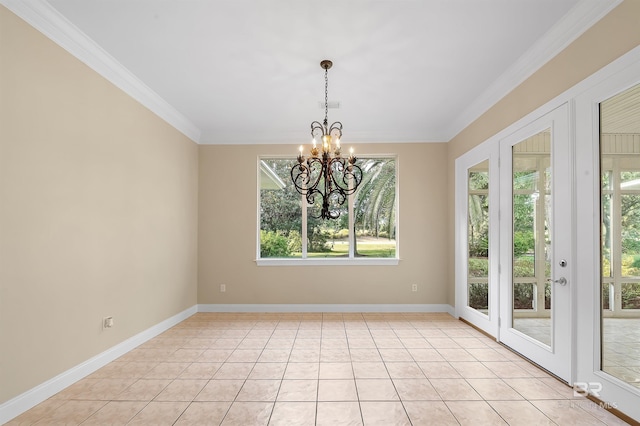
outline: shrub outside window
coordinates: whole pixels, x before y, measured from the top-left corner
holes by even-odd
[[[397,261],[397,160],[395,156],[358,158],[358,163],[363,171],[363,179],[357,190],[342,207],[340,216],[336,219],[324,220],[318,217],[321,209],[320,200],[308,205],[305,198],[296,191],[291,181],[290,172],[296,161],[295,157],[263,157],[258,160],[259,176],[259,221],[258,260],[294,260],[298,261],[331,259],[347,263],[356,260],[364,261],[385,259]]]

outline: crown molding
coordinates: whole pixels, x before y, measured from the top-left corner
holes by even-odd
[[[583,0],[575,6],[511,66],[502,74],[452,122],[449,128],[447,141],[452,139],[489,109],[563,50],[624,0],[609,0],[593,1]]]
[[[201,134],[200,129],[133,74],[55,9],[47,1],[37,0],[0,0],[3,5],[61,47],[157,115],[173,127],[198,144]]]

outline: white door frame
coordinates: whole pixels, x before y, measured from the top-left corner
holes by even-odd
[[[492,336],[498,338],[499,300],[498,278],[499,236],[498,216],[499,208],[499,160],[498,143],[483,143],[456,159],[455,166],[455,222],[456,236],[455,240],[456,300],[456,316],[465,320]],[[468,248],[468,169],[486,160],[489,160],[489,237],[488,314],[486,315],[468,306]]]
[[[635,419],[640,419],[640,389],[631,386],[601,370],[600,276],[600,200],[599,103],[640,82],[640,45],[591,77],[590,87],[575,99],[576,111],[576,202],[580,208],[576,215],[577,237],[576,255],[579,266],[576,273],[578,310],[576,320],[577,380],[584,384],[597,397],[610,407],[616,408]]]
[[[500,245],[502,249],[500,255],[500,341],[543,367],[568,383],[572,383],[572,333],[571,326],[573,274],[573,240],[574,232],[572,224],[572,178],[573,168],[570,161],[571,143],[569,128],[569,105],[565,103],[521,127],[500,141],[500,222],[501,236]],[[512,180],[512,146],[547,129],[551,129],[551,154],[552,184],[551,197],[552,202],[551,239],[552,252],[551,265],[552,293],[550,326],[551,342],[549,346],[513,328],[513,249]],[[563,267],[559,266],[560,259],[567,260],[567,265]],[[567,282],[562,285],[557,282],[562,276]],[[539,251],[536,256],[544,256]]]

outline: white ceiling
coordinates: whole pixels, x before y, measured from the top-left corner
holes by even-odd
[[[324,72],[318,63],[325,58],[335,62],[329,73],[329,100],[341,103],[339,108],[329,110],[329,122],[340,121],[344,124],[343,142],[414,142],[447,141],[609,11],[620,0],[328,0],[323,2],[312,0],[50,0],[0,0],[4,4],[128,92],[199,143],[308,143],[311,121],[324,118]]]

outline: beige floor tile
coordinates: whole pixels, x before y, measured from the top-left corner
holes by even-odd
[[[395,334],[402,340],[405,339],[415,339],[422,338],[422,337],[418,331],[414,329],[412,325],[407,325],[407,328],[398,328],[394,329]]]
[[[361,424],[371,424],[431,424],[515,424],[574,424],[623,425],[622,421],[590,401],[573,395],[573,390],[527,361],[447,314],[401,313],[308,313],[198,313],[133,350],[18,417],[7,424],[126,424],[221,424],[251,425],[262,424],[310,425]]]
[[[221,338],[216,341],[216,346],[217,348],[226,349],[236,349],[238,345],[242,342],[242,338],[224,337],[225,338]]]
[[[167,358],[167,362],[193,362],[197,360],[203,353],[205,349],[199,349],[181,348],[177,350]]]
[[[290,362],[287,366],[284,375],[284,380],[303,379],[318,379],[319,369],[319,363],[315,362],[311,363],[305,362]]]
[[[461,376],[465,378],[496,378],[496,375],[492,372],[480,362],[476,361],[472,362],[461,361],[463,362],[450,362],[451,366],[456,369]]]
[[[393,383],[399,396],[402,401],[414,401],[437,400],[441,400],[440,396],[428,380],[423,378],[424,379],[393,379]]]
[[[461,347],[466,349],[471,348],[488,348],[484,338],[482,339],[474,337],[452,337],[453,341]]]
[[[316,419],[316,402],[276,402],[269,422],[269,426],[314,426]]]
[[[322,381],[322,379],[353,379],[354,377],[353,368],[351,362],[342,362],[340,363],[320,363],[319,377]]]
[[[6,424],[11,426],[18,425],[28,425],[36,423],[39,420],[45,417],[51,416],[56,409],[66,402],[64,399],[50,399],[46,400],[20,415]]]
[[[264,349],[274,350],[277,349],[284,349],[289,351],[293,348],[295,339],[294,338],[282,339],[273,338],[269,340]]]
[[[172,381],[168,379],[139,379],[128,388],[116,396],[113,400],[143,401],[150,401],[162,392]]]
[[[359,401],[393,401],[400,400],[392,381],[389,379],[356,379],[356,385]]]
[[[405,349],[395,348],[389,349],[378,349],[379,352],[384,362],[404,362],[413,361],[411,354]]]
[[[526,399],[530,400],[549,399],[551,400],[556,399],[563,399],[562,395],[556,392],[551,388],[536,378],[506,378],[502,380]]]
[[[378,350],[379,349],[365,348],[360,349],[350,349],[351,361],[354,362],[378,362],[382,361],[382,359]]]
[[[71,400],[63,403],[47,415],[38,420],[35,424],[80,424],[108,403],[105,401],[83,401]]]
[[[148,403],[141,401],[111,401],[104,406],[85,421],[82,425],[94,425],[98,426],[107,425],[125,425],[141,411]]]
[[[248,426],[246,425],[258,426],[267,425],[274,406],[273,402],[234,402],[231,406],[221,425],[226,426]]]
[[[501,400],[505,401],[512,400],[520,400],[524,399],[519,393],[509,386],[501,379],[466,379],[469,384],[481,395],[484,400]]]
[[[476,359],[466,350],[462,348],[441,348],[437,350],[444,359],[445,360],[450,362],[457,361],[455,362],[464,361],[476,361]]]
[[[150,379],[174,379],[180,376],[180,374],[192,363],[184,362],[170,363],[166,362],[162,362],[157,365],[146,374],[143,378]]]
[[[230,401],[234,401],[244,383],[244,380],[210,380],[204,387],[194,400],[199,401],[215,401],[219,402]]]
[[[268,336],[265,338],[251,338],[247,337],[238,345],[237,350],[243,350],[260,349],[260,350],[264,349],[269,340]]]
[[[281,384],[277,398],[277,401],[290,401],[295,402],[316,401],[317,399],[318,380],[283,380]]]
[[[494,361],[490,362],[483,362],[484,366],[486,367],[499,378],[526,378],[533,376],[528,372],[519,366],[515,363],[510,361]]]
[[[432,384],[442,399],[448,401],[453,401],[460,400],[464,401],[469,400],[481,400],[482,398],[465,379],[429,379]]]
[[[376,347],[381,348],[404,348],[403,344],[402,343],[399,338],[375,338],[374,341],[376,345]]]
[[[320,353],[321,353],[320,349],[295,349],[290,352],[289,362],[296,362],[294,363],[303,362],[316,362],[316,363],[320,361]]]
[[[491,406],[486,401],[446,401],[447,406],[462,426],[476,426],[485,425],[489,426],[508,425]]]
[[[448,337],[429,337],[425,340],[433,347],[437,349],[454,348],[460,348],[460,346],[452,339]]]
[[[349,338],[348,341],[349,348],[353,349],[376,348],[376,345],[373,339],[369,337],[370,338]]]
[[[584,425],[597,425],[602,426],[603,423],[596,417],[581,408],[582,402],[580,401],[562,399],[563,400],[542,400],[530,401],[533,405],[553,421],[560,425],[566,425],[570,424],[583,426]]]
[[[418,363],[412,362],[386,362],[385,365],[391,378],[405,379],[412,378],[425,378],[424,374],[417,364]]]
[[[360,404],[357,402],[318,402],[317,409],[316,426],[334,426],[338,425],[361,426],[363,425],[360,408]]]
[[[408,349],[408,350],[413,359],[413,360],[421,362],[435,362],[439,361],[443,362],[446,359],[435,349],[424,348],[420,348],[414,349]]]
[[[406,410],[410,420],[413,426],[430,426],[434,425],[443,426],[448,426],[459,425],[459,424],[455,417],[448,408],[444,402],[440,401],[405,401],[403,404]]]
[[[258,363],[267,362],[288,362],[292,350],[282,349],[265,349],[262,353],[258,360]]]
[[[408,349],[430,349],[432,348],[427,341],[416,332],[418,335],[418,337],[401,337],[400,339],[404,347]]]
[[[263,379],[282,379],[287,365],[287,363],[278,362],[280,363],[256,363],[254,367],[248,377],[248,379],[254,380]]]
[[[390,378],[386,368],[385,363],[381,362],[353,362],[352,364],[355,378],[361,379],[380,378]]]
[[[476,359],[480,361],[507,361],[509,360],[499,352],[491,348],[469,348],[467,351]]]
[[[492,407],[509,425],[516,426],[528,426],[532,425],[551,426],[556,424],[528,401],[487,401]]]
[[[462,377],[457,370],[452,367],[448,362],[418,362],[417,364],[421,369],[426,377],[430,379],[433,378],[460,378]]]
[[[159,426],[164,425],[173,425],[181,414],[185,411],[189,404],[188,402],[157,402],[153,401],[143,408],[131,421],[128,425],[155,425]]]
[[[332,349],[347,349],[348,345],[346,337],[344,338],[325,338],[323,337],[321,341],[321,350]]]
[[[167,386],[154,400],[157,401],[193,401],[208,382],[208,380],[190,379],[176,379]]]
[[[209,349],[204,351],[197,361],[200,362],[212,362],[221,363],[227,360],[228,357],[233,353],[233,349],[221,349],[218,348],[214,349]]]
[[[242,380],[246,379],[254,367],[254,363],[224,363],[213,376],[213,379],[219,380],[219,379]]]
[[[262,350],[260,349],[237,349],[232,352],[232,354],[227,358],[226,362],[237,363],[256,363],[261,354]]]
[[[355,381],[352,379],[336,379],[332,380],[319,380],[317,401],[357,401],[358,397],[356,391]]]
[[[236,401],[247,401],[271,402],[275,401],[280,386],[281,380],[246,380],[237,397],[236,396]]]
[[[221,363],[196,362],[191,364],[180,374],[179,379],[211,379],[223,363]]]
[[[227,413],[232,402],[192,402],[182,414],[176,423],[177,426],[186,426],[219,425]]]
[[[122,379],[106,378],[100,380],[85,391],[80,394],[76,395],[74,399],[95,400],[111,400],[138,380],[136,379]]]
[[[350,353],[348,349],[321,349],[320,356],[320,362],[350,362],[351,358]]]
[[[300,350],[318,350],[321,348],[320,339],[319,337],[314,339],[308,338],[296,338],[294,342],[293,349]]]
[[[400,402],[362,402],[361,407],[362,415],[365,425],[370,426],[387,426],[391,425],[398,426],[411,425],[411,424],[403,406]]]

